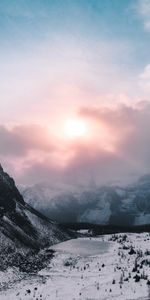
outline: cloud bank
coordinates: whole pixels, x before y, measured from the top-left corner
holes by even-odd
[[[55,180],[79,184],[79,183],[88,184],[92,181],[99,183],[112,182],[115,180],[122,180],[130,179],[135,176],[139,176],[150,172],[150,137],[149,133],[150,123],[150,104],[146,100],[133,105],[118,104],[114,107],[82,107],[77,111],[76,115],[84,120],[88,125],[88,135],[87,139],[68,141],[62,136],[57,139],[50,134],[49,128],[38,125],[20,125],[9,128],[5,126],[0,125],[0,155],[1,161],[8,171],[12,172],[16,179],[21,183],[34,183],[42,181],[55,181]]]

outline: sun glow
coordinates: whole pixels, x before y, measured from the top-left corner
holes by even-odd
[[[69,138],[73,139],[85,136],[87,132],[87,128],[86,124],[83,120],[77,119],[69,119],[65,122],[64,131],[65,135]]]

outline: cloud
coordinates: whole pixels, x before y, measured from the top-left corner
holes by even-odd
[[[126,174],[131,172],[139,174],[143,172],[149,172],[150,168],[150,153],[149,155],[150,143],[149,131],[150,121],[150,102],[142,101],[133,106],[122,105],[112,109],[108,108],[98,109],[82,108],[79,113],[84,116],[93,120],[100,123],[103,122],[113,130],[113,134],[117,136],[117,140],[116,149],[115,153],[111,153],[111,163],[107,158],[103,166],[107,169],[111,170],[111,175],[115,174],[119,167],[121,173],[125,171]],[[114,162],[116,163],[116,167],[114,166]]]
[[[121,180],[124,181],[150,172],[150,138],[149,134],[150,122],[150,102],[146,101],[141,101],[133,105],[125,104],[119,104],[115,106],[104,107],[80,107],[76,117],[80,117],[87,123],[88,129],[88,133],[87,137],[77,140],[65,140],[65,137],[61,136],[57,139],[51,135],[48,127],[43,127],[39,125],[20,125],[9,128],[2,126],[0,128],[0,156],[2,161],[6,165],[6,169],[11,170],[19,182],[28,183],[34,183],[42,181],[61,182],[75,184],[88,184],[92,179],[97,183],[103,183]]]
[[[21,125],[15,126],[11,129],[1,125],[0,128],[0,154],[4,156],[8,155],[17,157],[19,156],[23,156],[27,155],[30,151],[40,151],[49,152],[53,151],[53,145],[51,141],[48,129],[39,125]]]
[[[137,10],[138,14],[140,17],[144,25],[144,28],[148,31],[150,31],[150,0],[140,0],[138,1]]]
[[[148,93],[149,95],[150,91],[150,64],[148,64],[144,69],[139,76],[139,82],[140,86],[144,92]]]
[[[81,107],[76,115],[83,118],[89,127],[89,135],[87,139],[64,142],[63,137],[58,141],[46,142],[47,135],[43,134],[43,130],[32,138],[34,130],[30,138],[28,138],[29,129],[15,129],[15,138],[17,133],[22,134],[22,139],[18,141],[19,155],[23,157],[21,164],[22,164],[21,173],[19,173],[19,181],[31,183],[35,182],[46,181],[54,182],[59,181],[74,184],[86,184],[93,180],[98,183],[103,183],[121,180],[125,181],[149,172],[150,168],[150,156],[149,152],[150,146],[150,138],[149,134],[150,120],[150,103],[146,101],[141,101],[132,106],[123,104],[117,105],[114,107]],[[29,149],[36,153],[38,148],[43,153],[40,155],[28,156]],[[43,140],[40,139],[42,135]],[[18,152],[14,150],[15,154]]]

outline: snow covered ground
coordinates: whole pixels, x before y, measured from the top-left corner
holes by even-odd
[[[41,271],[36,275],[32,274],[24,275],[24,278],[16,274],[17,270],[10,270],[4,273],[0,272],[1,287],[0,300],[23,300],[25,299],[30,300],[34,299],[39,300],[100,300],[114,299],[118,300],[139,299],[150,299],[150,233],[144,233],[142,234],[121,234],[102,236],[95,238],[85,238],[86,248],[87,242],[110,242],[105,244],[105,251],[100,249],[99,254],[84,253],[77,254],[77,247],[79,247],[80,238],[76,241],[78,246],[74,245],[69,253],[66,248],[60,247],[60,245],[55,248],[57,251],[49,266]],[[9,273],[9,282],[12,282],[9,286],[4,284],[8,280],[7,277]],[[13,284],[13,277],[16,279]],[[82,238],[82,246],[84,241]]]

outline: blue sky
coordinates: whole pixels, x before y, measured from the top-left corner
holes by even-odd
[[[108,41],[117,42],[118,40],[126,43],[130,43],[131,47],[135,50],[135,59],[133,55],[132,58],[136,65],[141,63],[140,58],[146,61],[148,60],[148,48],[150,44],[148,36],[149,33],[145,31],[142,22],[138,9],[140,1],[132,0],[123,1],[117,0],[71,0],[73,1],[65,0],[40,0],[35,1],[31,0],[2,0],[0,3],[0,21],[1,51],[8,51],[8,46],[13,48],[10,50],[21,51],[21,47],[32,49],[33,44],[34,45],[39,47],[39,43],[45,43],[56,35],[69,36],[74,37],[77,42],[82,40],[87,46],[100,41]],[[124,53],[123,58],[130,59],[126,57],[129,54]]]
[[[96,60],[106,55],[106,48],[111,51],[107,55],[107,59],[110,60],[123,71],[130,70],[131,74],[134,69],[139,73],[149,62],[149,48],[150,46],[149,31],[144,28],[144,17],[140,12],[140,4],[143,1],[130,0],[125,1],[115,0],[71,0],[73,1],[65,0],[36,0],[38,1],[30,0],[2,0],[0,3],[0,35],[1,39],[0,52],[1,57],[8,60],[10,55],[22,56],[24,60],[27,52],[28,56],[39,51],[44,52],[45,48],[49,47],[49,51],[55,51],[59,59],[61,54],[57,52],[61,44],[62,52],[67,50],[71,54],[70,40],[73,47],[77,49],[77,54],[75,59],[82,59],[83,57],[78,52],[85,52],[84,58],[88,60],[90,55]],[[72,52],[72,61],[76,55]],[[102,44],[101,50],[97,47]],[[66,45],[62,47],[63,40]],[[149,1],[142,0],[147,4]],[[91,54],[87,53],[89,48]],[[52,52],[51,57],[55,54]]]

